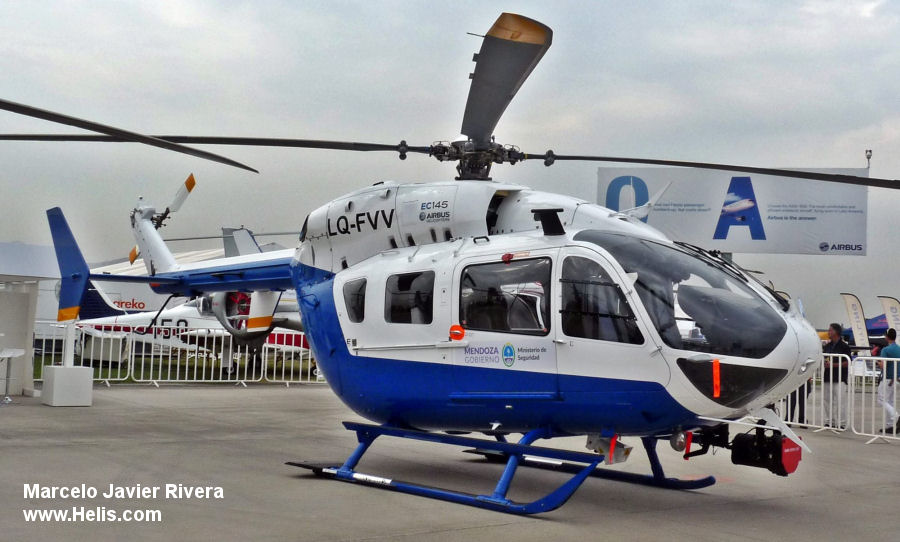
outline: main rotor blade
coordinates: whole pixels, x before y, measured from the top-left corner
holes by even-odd
[[[487,148],[495,127],[511,100],[550,46],[552,41],[552,30],[542,23],[516,14],[502,13],[484,38],[480,52],[473,58],[476,62],[464,115],[461,132],[476,143],[476,148]]]
[[[80,119],[66,115],[49,111],[18,103],[0,99],[0,109],[27,116],[76,127],[116,137],[123,141],[133,141],[213,161],[257,173],[256,169],[222,156],[205,151],[188,147],[154,137],[140,134],[86,120]]]
[[[182,241],[197,240],[202,240],[221,239],[227,237],[220,233],[219,235],[197,236],[188,237],[166,238],[162,240],[168,242]],[[295,236],[300,234],[302,232],[296,231],[287,231],[283,232],[266,232],[260,233],[252,232],[253,237],[276,236]]]
[[[876,178],[839,174],[821,173],[810,171],[745,166],[713,163],[639,158],[598,156],[556,155],[551,150],[544,154],[524,154],[524,159],[544,159],[546,165],[551,165],[555,161],[584,161],[628,163],[654,165],[672,166],[729,171],[806,179],[883,188],[900,189],[900,180]]]
[[[391,151],[403,153],[410,152],[428,154],[432,151],[430,146],[407,146],[404,141],[399,144],[385,144],[356,142],[279,138],[240,137],[219,136],[154,135],[149,137],[173,143],[207,144],[228,145],[309,148],[360,151]],[[0,140],[31,141],[70,141],[93,142],[128,142],[133,140],[125,138],[107,135],[53,134],[0,134]]]

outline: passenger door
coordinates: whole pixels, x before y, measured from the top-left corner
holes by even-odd
[[[556,249],[477,257],[464,260],[456,267],[454,279],[454,321],[466,330],[465,338],[453,350],[453,371],[455,388],[464,393],[495,395],[499,398],[510,397],[548,399],[558,396],[556,350],[553,341],[553,278]]]

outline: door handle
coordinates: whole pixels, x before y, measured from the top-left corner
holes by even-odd
[[[553,343],[560,344],[566,344],[567,342],[567,341],[560,339],[553,339]]]

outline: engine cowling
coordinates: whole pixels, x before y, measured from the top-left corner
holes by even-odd
[[[218,322],[224,327],[226,331],[239,341],[244,342],[250,342],[264,339],[271,331],[272,327],[264,331],[246,331],[247,319],[250,313],[251,297],[243,292],[219,292],[212,295],[211,299],[212,311]]]

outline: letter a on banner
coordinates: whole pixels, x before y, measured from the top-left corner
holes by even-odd
[[[865,317],[861,303],[854,294],[846,293],[842,293],[841,295],[845,303],[850,324],[856,346],[867,348],[870,346],[867,333]]]
[[[887,322],[888,326],[896,330],[900,330],[900,302],[896,298],[885,296],[877,296],[881,302]]]
[[[766,237],[756,198],[750,177],[732,177],[722,208],[713,238],[718,240],[727,239],[731,227],[748,227],[752,240],[766,240]]]

